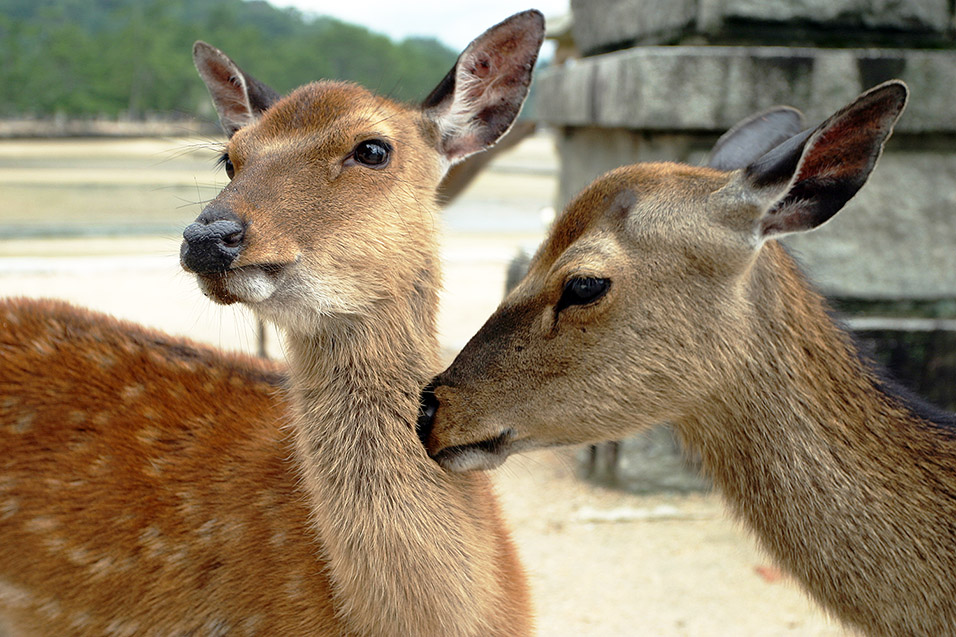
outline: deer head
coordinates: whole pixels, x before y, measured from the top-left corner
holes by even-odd
[[[181,252],[182,267],[196,274],[203,293],[220,304],[245,303],[262,317],[292,331],[307,332],[317,329],[323,318],[367,315],[382,299],[427,296],[421,305],[433,307],[437,273],[435,192],[449,166],[491,145],[509,130],[527,94],[543,31],[543,17],[534,10],[513,16],[480,36],[462,53],[454,67],[420,106],[408,106],[377,96],[354,84],[326,81],[305,85],[284,98],[247,74],[218,49],[199,41],[194,48],[194,61],[209,90],[229,139],[221,160],[231,181],[185,231]]]
[[[625,166],[596,179],[569,204],[534,257],[528,274],[452,363],[424,392],[419,432],[433,457],[454,471],[494,467],[513,452],[539,447],[615,439],[662,422],[678,422],[706,405],[715,392],[726,392],[727,373],[763,345],[753,337],[755,323],[762,320],[760,299],[788,294],[786,287],[769,282],[783,251],[774,239],[784,234],[808,231],[826,222],[857,192],[869,176],[905,104],[908,89],[896,80],[869,90],[815,128],[766,144],[774,129],[756,134],[748,127],[719,144],[712,163],[727,170],[663,163]]]

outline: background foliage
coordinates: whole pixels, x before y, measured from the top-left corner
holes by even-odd
[[[279,9],[259,0],[0,0],[0,84],[7,89],[0,93],[0,116],[125,116],[137,118],[152,114],[212,116],[208,96],[192,65],[191,46],[199,38],[225,51],[246,71],[282,93],[307,82],[322,78],[351,80],[400,100],[416,101],[424,98],[453,64],[457,55],[435,39],[411,38],[398,43],[360,27],[329,18],[310,18],[293,9]]]

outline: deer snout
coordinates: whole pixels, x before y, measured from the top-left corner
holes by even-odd
[[[245,228],[240,218],[228,208],[210,205],[206,208],[195,221],[184,229],[180,255],[182,266],[187,270],[197,274],[212,274],[226,272],[242,251]]]

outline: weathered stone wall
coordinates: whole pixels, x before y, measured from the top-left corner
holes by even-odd
[[[775,104],[788,104],[803,110],[812,126],[865,90],[892,77],[903,79],[911,88],[911,100],[870,182],[842,213],[814,233],[786,239],[814,281],[854,318],[874,319],[886,329],[867,332],[877,355],[911,385],[935,397],[953,395],[934,389],[933,382],[956,386],[951,333],[956,317],[956,52],[954,48],[954,4],[948,0],[572,0],[574,38],[583,58],[539,74],[536,87],[540,119],[555,128],[561,162],[559,207],[599,174],[629,162],[671,160],[701,165],[716,138],[740,119]],[[684,462],[666,430],[582,456],[591,473],[639,490],[693,488],[694,481],[667,477]],[[913,330],[905,319],[922,320],[928,316],[943,322]],[[909,345],[915,356],[900,354]]]
[[[944,46],[952,43],[954,8],[948,0],[575,0],[571,4],[574,16],[573,34],[578,48],[586,56],[648,44],[711,44],[717,42],[777,44],[821,44],[847,47],[856,44],[887,44],[896,46],[917,43],[923,46]]]

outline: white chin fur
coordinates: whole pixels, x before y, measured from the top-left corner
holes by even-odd
[[[268,273],[252,266],[231,271],[218,281],[210,281],[198,276],[199,286],[206,296],[223,304],[222,293],[228,294],[232,302],[238,302],[247,306],[262,319],[272,323],[286,331],[310,333],[325,328],[330,317],[361,314],[363,308],[351,302],[351,295],[344,293],[350,286],[331,277],[318,277],[294,266],[288,266],[277,273]]]
[[[488,470],[498,468],[507,458],[509,453],[491,453],[482,450],[469,448],[457,452],[453,455],[440,458],[439,463],[444,469],[454,472],[463,472],[479,470]]]
[[[244,303],[260,303],[270,298],[277,291],[277,286],[273,277],[258,269],[250,269],[246,270],[240,270],[230,274],[226,286],[230,293]]]

